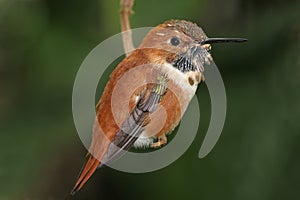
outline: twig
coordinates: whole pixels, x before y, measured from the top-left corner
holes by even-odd
[[[122,36],[124,50],[127,57],[130,53],[132,51],[135,49],[133,45],[132,38],[132,32],[130,26],[130,22],[129,18],[132,13],[133,13],[132,9],[134,2],[134,0],[120,0],[120,4],[121,8],[120,12]]]

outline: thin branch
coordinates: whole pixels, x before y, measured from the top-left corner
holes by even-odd
[[[120,12],[122,36],[124,50],[127,57],[130,53],[132,51],[135,49],[133,45],[132,38],[132,32],[130,26],[130,22],[129,18],[132,13],[133,13],[132,9],[134,2],[134,0],[120,0],[120,4],[121,8]]]

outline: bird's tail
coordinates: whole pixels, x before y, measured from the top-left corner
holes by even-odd
[[[89,155],[88,153],[87,158],[88,156],[87,161],[81,171],[74,187],[72,191],[71,190],[71,195],[73,195],[83,187],[83,186],[95,171],[99,165],[100,163],[100,161],[98,160],[90,154]]]

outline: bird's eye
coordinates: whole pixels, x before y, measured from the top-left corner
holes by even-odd
[[[180,40],[176,37],[172,37],[170,41],[170,43],[174,46],[178,46],[180,44]]]

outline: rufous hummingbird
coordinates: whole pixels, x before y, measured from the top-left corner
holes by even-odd
[[[125,151],[132,147],[155,148],[161,147],[167,143],[167,134],[171,133],[178,124],[189,103],[194,95],[200,82],[204,80],[204,66],[213,60],[210,54],[211,44],[222,42],[243,42],[247,39],[237,38],[208,38],[201,28],[194,23],[183,20],[170,20],[153,28],[145,37],[140,46],[129,54],[113,71],[96,108],[96,116],[93,133],[92,141],[87,156],[87,160],[71,193],[72,194],[81,189],[97,168],[112,160]]]

